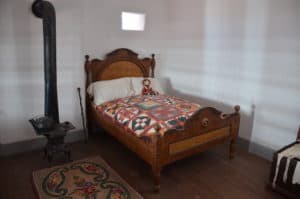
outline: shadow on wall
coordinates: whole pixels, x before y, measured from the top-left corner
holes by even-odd
[[[167,92],[166,91],[167,94],[179,97],[198,103],[203,107],[213,107],[218,109],[223,112],[227,113],[231,113],[234,112],[234,107],[227,104],[222,103],[209,99],[199,96],[184,93],[184,92],[177,90],[173,87],[171,82],[169,78],[163,78],[161,80],[163,87]],[[243,111],[243,107],[241,107],[240,116],[241,114],[240,129],[240,134],[238,142],[239,146],[245,150],[249,151],[250,144],[250,140],[252,133],[254,122],[255,111],[255,107],[253,104],[252,106],[250,115]],[[242,134],[243,136],[240,135]]]
[[[251,139],[250,151],[254,153],[259,154],[265,157],[271,156],[271,151],[256,146],[263,145],[274,149],[278,149],[294,141],[296,134],[296,130],[299,124],[300,109],[299,102],[299,90],[300,86],[299,75],[299,65],[300,61],[299,54],[299,36],[300,30],[299,26],[295,26],[299,18],[299,12],[300,1],[286,2],[276,1],[278,2],[266,2],[264,6],[263,14],[261,18],[264,22],[261,28],[261,37],[264,39],[260,41],[261,53],[260,81],[256,96],[257,111],[254,123],[255,125]]]

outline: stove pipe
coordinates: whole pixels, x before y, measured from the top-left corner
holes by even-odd
[[[50,2],[41,0],[36,0],[32,5],[32,11],[36,17],[41,18],[43,22],[43,28],[44,50],[44,66],[45,88],[45,102],[44,106],[45,112],[45,116],[52,118],[55,122],[59,123],[58,97],[57,96],[57,85],[56,62],[56,23],[55,8]]]

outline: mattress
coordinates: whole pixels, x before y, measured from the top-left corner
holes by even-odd
[[[160,94],[153,96],[147,96],[139,95],[122,98],[104,103],[96,107],[97,111],[104,116],[125,130],[125,132],[131,133],[139,137],[150,136],[156,134],[164,135],[166,131],[173,129],[182,130],[186,121],[196,112],[200,109],[201,105],[177,97]]]

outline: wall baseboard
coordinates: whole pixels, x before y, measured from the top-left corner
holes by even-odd
[[[6,144],[0,144],[0,156],[7,156],[19,154],[31,151],[42,149],[45,147],[46,143],[46,138],[44,137],[42,138],[41,138],[30,140],[23,141],[14,143]],[[84,140],[84,135],[83,130],[80,130],[76,131],[68,133],[65,139],[66,143],[70,143],[82,140]]]
[[[237,141],[237,146],[242,149],[259,156],[267,160],[272,160],[275,150],[261,145],[254,142],[250,142],[250,141],[243,138],[239,137]]]
[[[250,143],[249,141],[243,138],[239,137],[238,136],[237,143],[238,148],[245,150],[245,151],[249,151]]]
[[[277,151],[273,149],[272,149],[256,143],[254,142],[253,141],[250,145],[249,150],[249,152],[257,155],[265,159],[272,161],[273,157],[273,154]]]

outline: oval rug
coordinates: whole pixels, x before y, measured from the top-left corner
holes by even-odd
[[[144,198],[129,185],[100,157],[96,155],[96,157],[89,158],[62,165],[33,172],[33,182],[37,195],[39,199],[142,199]]]

